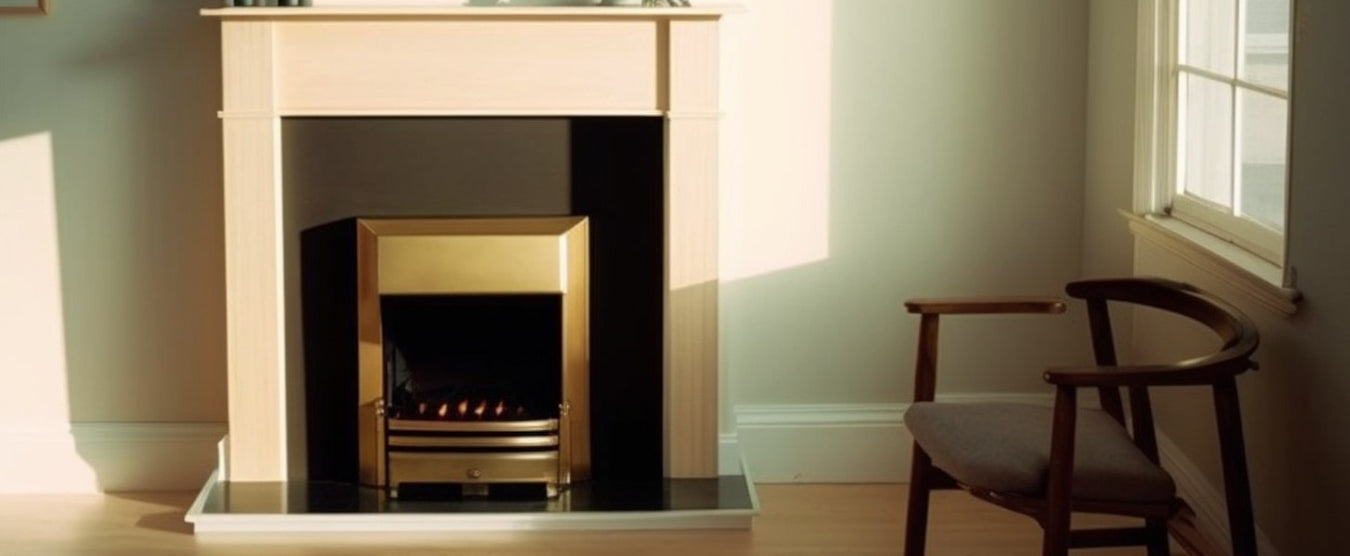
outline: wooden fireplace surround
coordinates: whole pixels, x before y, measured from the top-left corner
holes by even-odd
[[[220,19],[222,40],[224,181],[227,304],[229,433],[221,477],[232,482],[288,480],[292,475],[287,393],[282,219],[281,118],[295,116],[657,116],[665,119],[664,431],[663,460],[667,478],[710,477],[717,475],[718,343],[718,39],[723,8],[578,7],[574,8],[306,8],[206,8],[201,14]]]

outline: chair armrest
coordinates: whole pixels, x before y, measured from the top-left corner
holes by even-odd
[[[1067,306],[1060,298],[1051,297],[1018,296],[1020,297],[963,297],[910,299],[904,303],[909,313],[926,314],[995,314],[1028,313],[1056,314],[1065,312]]]
[[[1163,365],[1066,367],[1048,369],[1044,374],[1044,379],[1051,384],[1074,387],[1114,387],[1188,385],[1206,385],[1257,368],[1257,364],[1243,355],[1221,352],[1213,356],[1177,364]]]

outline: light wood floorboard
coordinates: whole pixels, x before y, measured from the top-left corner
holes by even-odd
[[[0,495],[0,555],[204,554],[225,556],[262,554],[273,555],[572,555],[631,556],[677,555],[862,555],[899,554],[903,533],[905,485],[758,485],[762,513],[749,531],[670,531],[396,534],[319,534],[194,536],[182,518],[195,493],[123,493],[103,495]],[[964,555],[1039,555],[1039,529],[1031,519],[991,506],[958,491],[935,492],[930,519],[929,554],[933,556]],[[1142,555],[1143,548],[1088,550],[1074,553],[1092,556]],[[1102,525],[1130,522],[1088,515],[1076,524]]]

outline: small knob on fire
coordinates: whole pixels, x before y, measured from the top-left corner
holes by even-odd
[[[471,468],[465,472],[467,476],[472,479],[477,479],[481,478],[482,474],[481,470],[477,468]]]

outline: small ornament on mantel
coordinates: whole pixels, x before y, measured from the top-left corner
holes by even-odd
[[[600,6],[630,6],[657,7],[690,7],[690,0],[600,0]]]
[[[311,5],[311,0],[224,0],[224,5],[228,7],[298,7]]]

